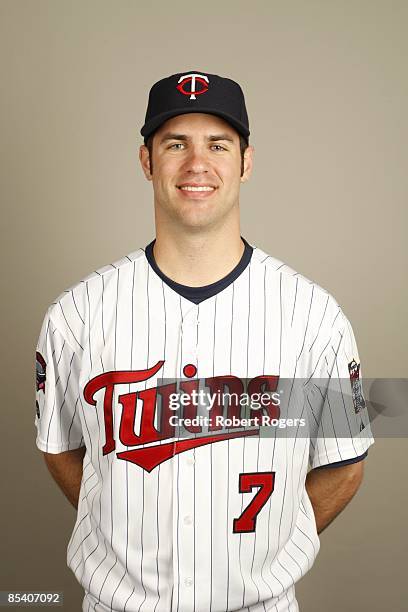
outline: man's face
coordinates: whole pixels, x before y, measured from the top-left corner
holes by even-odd
[[[216,116],[200,113],[192,113],[177,116],[166,121],[154,134],[152,155],[153,159],[153,174],[150,174],[148,150],[143,144],[140,148],[140,160],[146,177],[153,182],[154,195],[156,210],[156,221],[175,222],[189,229],[199,229],[216,225],[229,215],[239,215],[239,196],[240,184],[248,179],[252,166],[252,155],[253,147],[248,147],[245,154],[244,171],[241,177],[241,157],[238,134],[230,124]],[[205,188],[205,190],[195,190],[194,188]]]

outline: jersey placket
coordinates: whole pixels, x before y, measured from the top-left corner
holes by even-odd
[[[175,461],[173,473],[173,572],[174,578],[173,609],[194,610],[195,606],[196,587],[195,581],[194,510],[194,499],[195,495],[194,486],[194,449],[177,453],[177,440],[174,445]],[[198,306],[194,305],[183,315],[180,327],[177,372],[177,378],[186,378],[183,372],[184,367],[190,364],[198,368]],[[186,436],[179,436],[179,428],[176,426],[176,439],[184,440]],[[184,417],[181,409],[173,413],[180,417]]]

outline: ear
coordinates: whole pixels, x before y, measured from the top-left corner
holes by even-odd
[[[252,171],[253,163],[254,147],[250,144],[246,149],[244,153],[244,170],[240,180],[241,180],[242,183],[247,181],[250,177]]]
[[[150,171],[150,162],[149,151],[146,145],[141,145],[139,149],[139,159],[144,173],[147,180],[151,181],[152,179],[152,175]]]

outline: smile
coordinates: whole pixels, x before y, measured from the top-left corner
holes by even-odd
[[[196,192],[209,191],[214,191],[215,189],[214,187],[208,186],[202,186],[198,187],[194,186],[182,186],[177,188],[181,189],[179,190],[186,191]]]
[[[216,191],[218,188],[210,185],[183,185],[179,186],[176,186],[182,198],[193,200],[200,200],[209,199]]]

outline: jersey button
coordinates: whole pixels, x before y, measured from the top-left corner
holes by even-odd
[[[188,457],[186,460],[188,465],[192,465],[196,462],[195,461],[194,457]]]
[[[189,587],[193,585],[193,579],[190,577],[186,577],[184,581],[185,585],[185,586]]]
[[[183,323],[183,328],[191,330],[197,326],[197,322],[196,319],[188,318]]]
[[[184,518],[184,522],[186,525],[190,525],[192,522],[192,517],[190,515],[186,515]]]

